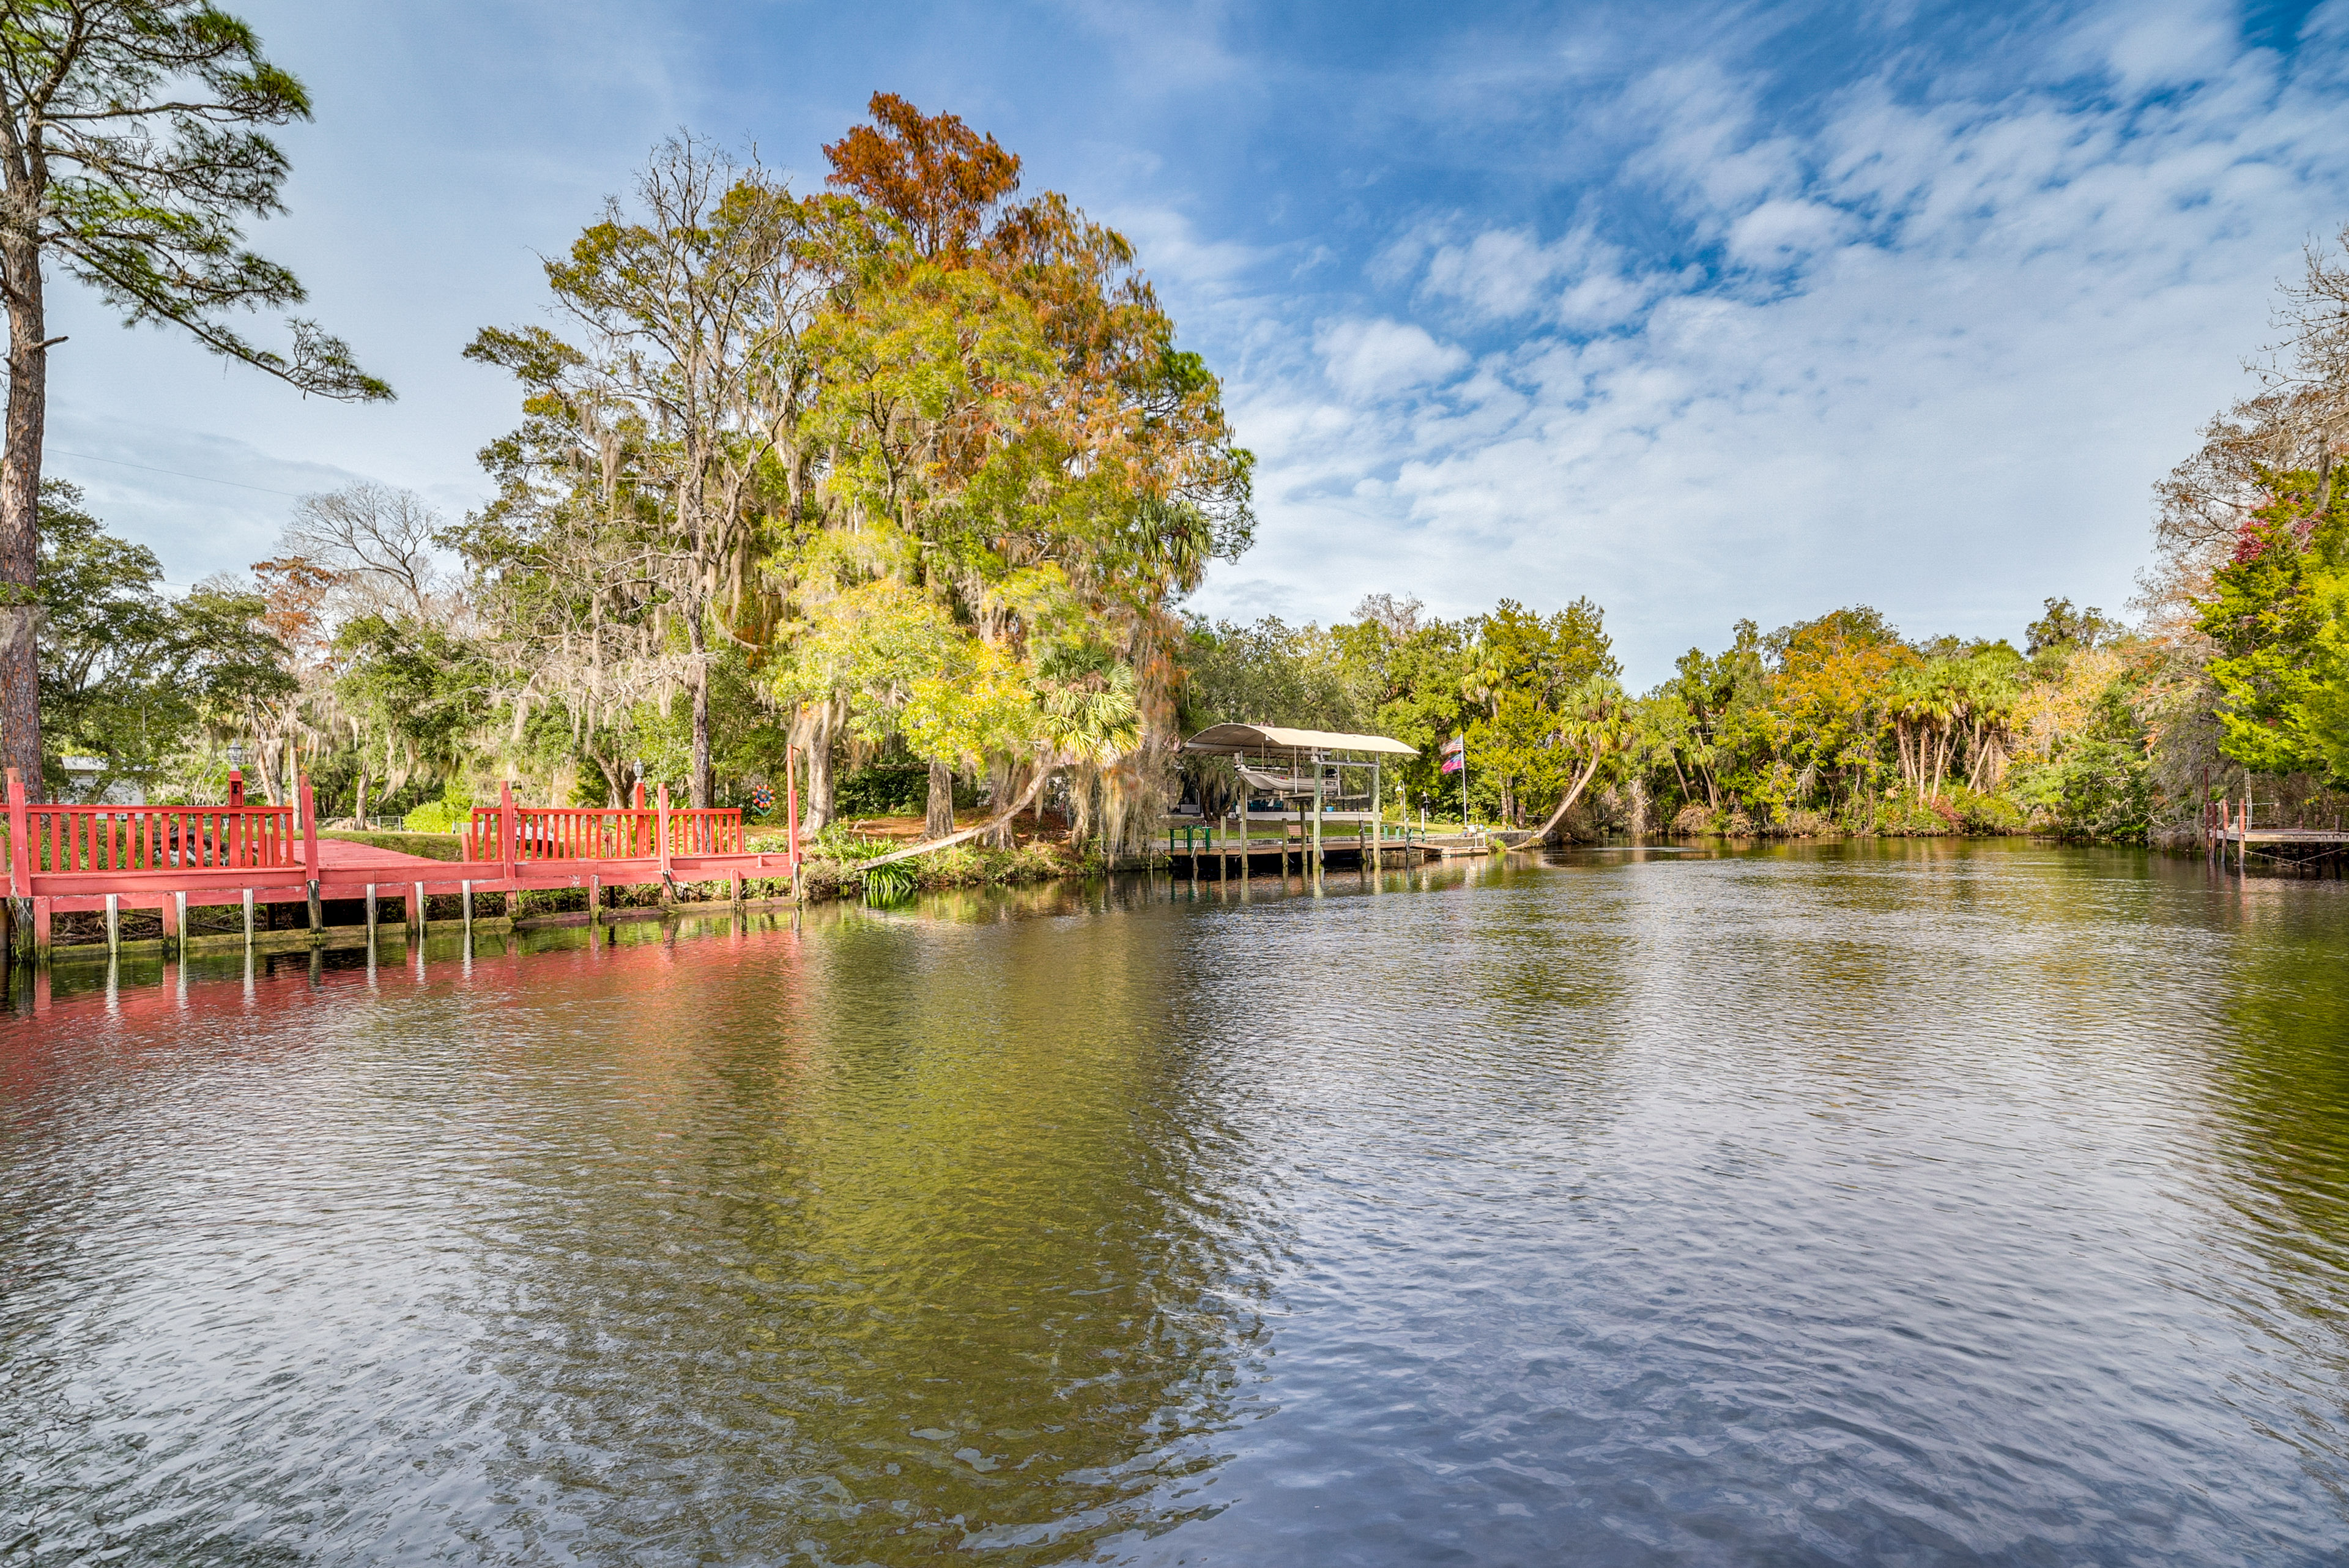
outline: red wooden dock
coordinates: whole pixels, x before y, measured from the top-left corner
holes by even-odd
[[[323,903],[364,898],[373,916],[387,901],[398,903],[402,925],[418,928],[429,896],[488,893],[584,888],[600,917],[603,888],[726,881],[738,903],[745,879],[794,879],[795,855],[747,852],[740,810],[671,808],[665,785],[648,806],[640,784],[633,807],[608,810],[519,807],[508,784],[495,806],[476,808],[463,836],[465,860],[443,861],[318,836],[309,781],[301,780],[297,805],[248,805],[233,775],[231,804],[218,806],[62,805],[27,803],[19,774],[7,771],[6,860],[14,952],[44,962],[51,952],[55,915],[104,910],[112,942],[123,909],[159,909],[167,952],[178,947],[190,908],[242,906],[249,941],[255,904],[306,903],[311,930],[323,931]]]

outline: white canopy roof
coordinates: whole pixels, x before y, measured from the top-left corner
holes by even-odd
[[[1195,753],[1229,755],[1282,753],[1303,758],[1315,752],[1417,756],[1417,748],[1386,736],[1322,732],[1233,722],[1218,724],[1199,732],[1185,742],[1184,751]]]

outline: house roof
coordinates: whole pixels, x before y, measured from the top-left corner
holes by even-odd
[[[1417,756],[1418,749],[1387,736],[1324,732],[1234,722],[1215,725],[1194,735],[1183,744],[1185,753],[1236,756],[1279,753],[1303,758],[1315,752]]]

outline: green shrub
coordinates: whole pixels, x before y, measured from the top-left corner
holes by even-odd
[[[1898,791],[1874,806],[1868,830],[1885,836],[2002,836],[2025,832],[2030,825],[2026,811],[2005,794],[1978,792],[1955,784],[1931,799],[1920,803],[1910,792]]]
[[[1907,790],[1899,790],[1875,806],[1869,829],[1878,835],[1888,836],[1942,836],[1959,832],[1959,823],[1953,812],[1935,811],[1934,803],[1921,802]]]
[[[1952,788],[1949,797],[1956,807],[1963,831],[1977,836],[2017,835],[2028,829],[2027,813],[2004,794],[1979,793],[1961,787]]]
[[[926,763],[876,765],[847,773],[835,783],[835,810],[848,818],[920,815],[926,812],[928,795],[928,770]],[[954,805],[966,810],[976,804],[976,788],[957,776],[953,786]]]
[[[470,794],[459,782],[451,781],[447,786],[440,800],[427,802],[408,813],[403,820],[403,828],[411,833],[446,834],[461,832],[470,820],[472,805]]]
[[[2018,771],[2013,793],[2049,829],[2070,837],[2124,842],[2145,842],[2151,815],[2150,766],[2142,745],[2132,741],[2089,737],[2075,742],[2060,759]]]
[[[1710,835],[1719,831],[1717,814],[1709,806],[1701,803],[1692,803],[1682,807],[1672,819],[1671,830],[1674,835],[1690,836]]]

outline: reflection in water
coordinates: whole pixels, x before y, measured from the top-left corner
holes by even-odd
[[[906,1563],[966,1552],[1001,1562],[2327,1561],[2348,1542],[2349,1014],[2336,981],[2349,917],[2338,885],[2244,884],[2133,853],[1913,844],[1670,856],[1617,851],[1364,878],[1056,888],[776,916],[363,950],[62,968],[0,1034],[0,1561]]]

